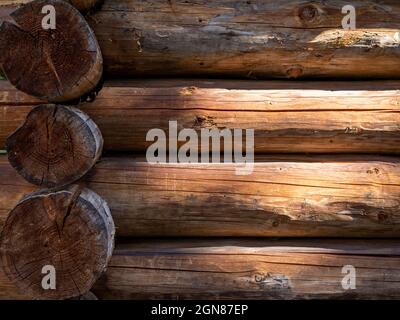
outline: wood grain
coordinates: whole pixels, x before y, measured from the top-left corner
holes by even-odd
[[[217,80],[147,80],[107,81],[94,102],[80,104],[79,108],[90,116],[100,128],[104,138],[104,149],[114,151],[133,151],[144,152],[151,143],[146,141],[146,135],[152,128],[159,128],[168,133],[168,121],[177,120],[179,130],[185,128],[195,129],[199,133],[201,129],[254,129],[255,153],[296,153],[300,152],[319,153],[400,153],[400,81],[332,82],[237,81]],[[4,145],[6,138],[21,124],[32,107],[42,102],[12,88],[6,81],[0,81],[0,148]]]
[[[355,0],[351,3],[356,9],[356,30],[344,30],[342,26],[342,7],[349,4],[340,0],[323,1],[283,0],[269,1],[257,0],[247,1],[227,0],[176,0],[172,1],[158,0],[145,1],[135,0],[105,0],[101,10],[87,18],[95,33],[104,56],[105,70],[110,75],[136,76],[163,75],[191,76],[195,75],[258,78],[272,77],[285,78],[315,77],[368,78],[399,78],[400,65],[398,61],[400,56],[399,39],[400,3],[396,0]],[[8,15],[7,6],[3,6],[0,17]]]
[[[144,160],[127,157],[104,158],[85,178],[82,183],[103,197],[109,205],[117,227],[117,236],[199,236],[203,237],[218,236],[228,236],[319,237],[398,237],[400,233],[399,201],[400,195],[400,161],[396,158],[370,156],[331,157],[270,156],[257,159],[251,175],[236,175],[236,164],[149,164]],[[35,187],[27,183],[11,168],[5,157],[0,157],[0,214],[6,214],[24,194],[34,191]]]
[[[76,297],[86,294],[106,268],[111,257],[114,246],[115,229],[109,208],[104,200],[91,190],[82,188],[78,185],[72,185],[69,189],[59,190],[47,190],[27,195],[20,201],[10,213],[1,233],[0,250],[0,260],[3,271],[22,293],[36,299],[64,299]],[[53,268],[54,282],[55,288],[45,290],[42,280],[49,271],[43,272],[43,268],[49,266]]]
[[[362,240],[304,240],[296,239],[288,241],[246,240],[241,239],[213,240],[136,240],[125,243],[121,243],[117,246],[106,273],[96,284],[92,291],[100,299],[288,299],[399,299],[400,263],[400,244],[398,240]],[[346,274],[341,273],[344,265],[353,265],[356,271],[356,290],[344,290],[341,283]],[[22,298],[3,278],[0,271],[0,297],[13,298]]]
[[[135,76],[144,75],[204,75],[258,78],[271,77],[288,78],[311,77],[360,77],[399,78],[400,65],[398,61],[400,56],[398,32],[399,28],[400,4],[397,0],[352,1],[352,5],[357,9],[357,29],[353,31],[343,31],[341,23],[344,16],[341,11],[345,3],[339,0],[325,1],[280,0],[276,1],[253,0],[249,1],[223,0],[212,1],[202,0],[198,1],[176,0],[172,1],[156,0],[149,1],[115,0],[106,0],[101,11],[96,12],[89,21],[96,34],[105,57],[106,73]]]
[[[72,5],[60,0],[34,0],[12,12],[9,16],[10,18],[0,24],[0,49],[2,53],[0,57],[1,69],[6,77],[17,89],[42,99],[53,102],[63,102],[78,99],[94,90],[102,77],[103,67],[102,55],[96,37],[84,18]],[[47,5],[51,5],[55,11],[55,25],[50,29],[43,28],[43,8]]]
[[[38,105],[31,110],[23,124],[6,140],[6,147],[10,164],[28,181],[43,187],[60,187],[76,181],[88,172],[95,164],[101,156],[103,144],[103,139],[100,131],[95,123],[82,111],[74,107],[50,104]]]

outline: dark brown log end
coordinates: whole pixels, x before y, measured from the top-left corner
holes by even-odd
[[[31,194],[22,199],[10,213],[7,219],[1,235],[0,252],[2,266],[8,278],[27,295],[36,299],[65,299],[85,295],[100,276],[105,271],[113,250],[115,227],[108,207],[104,200],[91,190],[74,185],[67,190],[47,191]],[[54,268],[54,282],[47,277],[52,272],[50,268]]]
[[[101,78],[102,72],[102,57],[100,49],[94,34],[82,15],[72,5],[60,0],[36,0],[15,10],[11,15],[13,22],[4,21],[0,27],[0,48],[2,55],[0,61],[4,72],[8,80],[18,89],[46,101],[57,102],[69,101],[81,97],[94,89]],[[52,5],[55,10],[55,29],[44,29],[42,23],[47,14],[41,12],[45,5]]]
[[[48,104],[35,107],[28,115],[24,123],[7,139],[6,144],[10,164],[28,181],[34,184],[46,187],[62,186],[76,181],[89,171],[100,158],[103,146],[103,139],[100,131],[95,123],[84,113],[75,107]]]

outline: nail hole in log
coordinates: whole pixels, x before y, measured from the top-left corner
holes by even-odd
[[[93,90],[101,78],[103,68],[101,51],[94,34],[82,15],[72,5],[60,0],[36,0],[15,10],[10,16],[14,21],[4,21],[0,27],[0,47],[1,53],[0,62],[7,79],[18,89],[35,97],[52,102],[62,102],[77,99]],[[46,5],[52,5],[55,9],[55,29],[43,29],[42,21],[46,15],[42,13],[42,8]]]
[[[48,104],[35,107],[28,115],[23,125],[7,138],[6,145],[9,162],[28,182],[45,187],[62,186],[76,181],[89,171],[100,158],[103,146],[103,139],[100,131],[95,123],[84,113],[75,107]]]
[[[44,191],[28,195],[22,199],[10,213],[6,221],[1,235],[0,252],[2,266],[7,277],[20,289],[27,295],[36,299],[65,299],[85,295],[104,271],[112,254],[114,243],[115,227],[108,207],[105,201],[92,191],[74,184],[70,189],[54,191]],[[55,274],[55,289],[43,286],[43,282],[46,275],[43,271],[46,266],[54,266]]]

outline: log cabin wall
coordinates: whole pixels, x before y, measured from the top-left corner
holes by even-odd
[[[398,299],[400,295],[399,275],[400,197],[400,34],[400,2],[393,0],[351,1],[356,9],[357,29],[345,30],[342,25],[344,1],[256,0],[179,1],[147,0],[64,1],[60,0],[0,0],[0,64],[8,81],[0,79],[0,149],[7,150],[0,155],[0,218],[1,244],[0,299],[62,299],[87,296],[89,289],[100,299]],[[154,127],[169,132],[169,121],[176,121],[179,129],[194,129],[198,134],[204,129],[253,129],[255,161],[251,174],[238,176],[235,163],[149,163],[144,155],[152,143],[145,136]],[[59,10],[64,33],[36,32],[41,6],[51,4]],[[55,265],[62,275],[61,288],[50,293],[40,287],[42,264]],[[355,290],[342,287],[343,266],[354,266],[358,278]],[[81,60],[78,48],[87,48]]]

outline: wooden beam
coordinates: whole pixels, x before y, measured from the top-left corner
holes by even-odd
[[[351,3],[356,9],[356,30],[344,30],[342,24],[342,7],[346,4],[341,1],[317,2],[306,2],[295,0],[264,1],[260,0],[238,2],[234,0],[197,1],[177,0],[172,1],[158,0],[145,1],[133,0],[105,0],[101,10],[87,18],[95,33],[104,54],[106,73],[116,75],[143,76],[153,75],[182,76],[194,75],[259,78],[270,77],[288,78],[311,77],[372,78],[399,78],[400,70],[399,60],[400,54],[398,31],[400,27],[400,3],[395,0],[355,0]]]
[[[192,240],[141,240],[137,239],[128,243],[120,243],[116,248],[106,273],[96,284],[92,291],[100,299],[312,299],[399,299],[400,265],[400,243],[396,240],[387,241],[383,240],[343,240],[339,241],[318,239],[310,240],[271,241],[265,240]],[[13,298],[22,298],[20,294],[12,288],[0,271],[0,297]],[[355,289],[345,290],[342,286],[342,281],[349,271],[343,273],[343,267],[351,265],[355,268]]]
[[[160,128],[168,133],[168,122],[173,120],[177,121],[179,129],[191,128],[199,132],[202,128],[254,129],[255,153],[294,153],[298,152],[321,153],[400,153],[400,98],[399,81],[346,82],[303,82],[257,81],[195,80],[151,80],[107,81],[94,102],[80,104],[79,108],[90,116],[99,127],[104,138],[104,150],[144,152],[152,142],[146,140],[146,135],[152,128]],[[6,81],[0,81],[0,148],[4,147],[6,138],[21,124],[32,107],[42,102],[12,88]]]
[[[398,237],[400,230],[399,199],[400,195],[400,161],[396,158],[371,156],[367,157],[315,157],[270,156],[258,158],[251,175],[236,175],[236,164],[149,164],[144,160],[127,157],[103,158],[82,182],[105,199],[110,207],[117,229],[117,236],[227,236],[320,237]],[[3,155],[0,159],[0,214],[7,214],[24,194],[34,191],[35,187],[27,183],[16,173]]]

